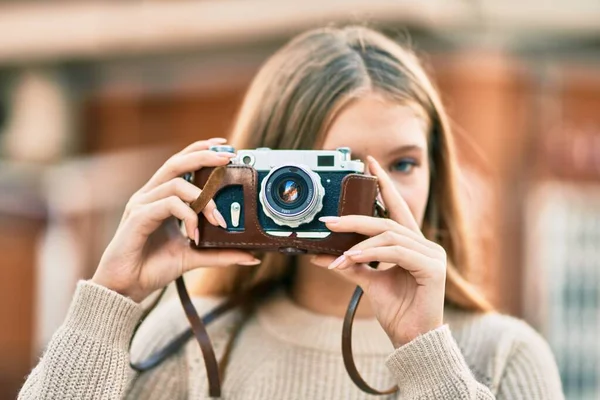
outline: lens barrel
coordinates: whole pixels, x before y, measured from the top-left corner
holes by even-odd
[[[312,221],[316,215],[322,208],[322,202],[324,194],[324,189],[321,183],[319,175],[309,169],[299,165],[285,165],[274,169],[263,179],[259,199],[263,206],[263,210],[276,224],[294,227]]]

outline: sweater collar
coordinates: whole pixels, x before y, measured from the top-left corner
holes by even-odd
[[[257,315],[258,321],[268,334],[281,341],[296,346],[341,354],[341,338],[343,322],[343,318],[318,314],[297,305],[282,289],[268,299],[258,308]],[[356,318],[353,325],[352,347],[354,355],[388,355],[394,350],[390,340],[375,318],[363,319]]]

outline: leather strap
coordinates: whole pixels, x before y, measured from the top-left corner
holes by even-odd
[[[179,297],[192,330],[201,349],[206,369],[209,386],[209,396],[214,397],[220,397],[221,391],[219,368],[212,343],[205,327],[192,303],[188,293],[182,276],[176,279],[176,284]]]
[[[221,393],[221,382],[220,369],[216,357],[213,346],[205,326],[192,303],[182,275],[176,281],[177,290],[182,305],[195,337],[201,349],[205,365],[209,387],[209,396],[214,397],[220,397]],[[226,167],[222,166],[214,169],[211,173],[206,183],[197,199],[189,205],[198,214],[205,208],[209,201],[213,198],[221,183],[225,174]]]
[[[363,294],[363,290],[358,285],[352,296],[345,315],[342,330],[342,354],[345,367],[348,374],[354,383],[362,390],[367,393],[377,395],[385,395],[392,394],[398,391],[399,387],[395,386],[387,390],[381,391],[374,388],[367,384],[358,371],[355,364],[352,351],[352,330],[355,314]],[[375,206],[375,216],[382,218],[388,218],[388,212],[380,202],[376,199]],[[376,269],[380,263],[373,262],[368,265],[372,268]]]
[[[211,199],[213,198],[221,184],[225,175],[226,170],[226,166],[221,166],[213,169],[209,177],[200,194],[196,200],[189,205],[198,215],[202,211]]]
[[[352,352],[352,328],[355,314],[362,297],[363,292],[361,288],[357,286],[352,296],[345,315],[342,330],[342,354],[345,367],[347,372],[354,383],[362,390],[367,393],[377,395],[386,395],[394,393],[399,390],[398,386],[395,386],[387,390],[380,391],[367,384],[358,371],[355,364]],[[378,263],[374,263],[368,264],[373,268],[377,268]]]
[[[232,339],[228,344],[220,366],[217,362],[215,352],[205,326],[228,311],[238,306],[248,306],[278,286],[278,282],[269,281],[258,285],[230,299],[209,312],[204,317],[200,318],[189,296],[183,277],[179,277],[176,281],[178,294],[190,325],[189,329],[179,335],[159,351],[140,363],[130,363],[131,367],[137,371],[142,372],[155,367],[178,350],[194,335],[202,351],[209,385],[209,396],[214,397],[221,397],[221,385],[224,374],[224,368],[232,348]],[[350,302],[344,320],[342,332],[342,353],[345,367],[352,381],[362,390],[367,393],[377,395],[385,395],[394,393],[399,390],[397,386],[384,391],[380,391],[369,386],[361,376],[357,369],[353,358],[351,340],[354,317],[363,293],[361,288],[357,286]],[[225,174],[225,166],[213,169],[200,195],[190,206],[196,213],[200,213],[216,193]],[[377,201],[376,208],[376,216],[387,217],[387,211]],[[164,292],[164,289],[146,312],[145,316],[157,305]],[[370,263],[371,267],[376,268],[378,263]],[[140,322],[133,333],[139,328]],[[242,328],[239,324],[237,331]]]
[[[190,339],[195,336],[206,359],[206,354],[215,354],[210,340],[206,331],[205,326],[211,323],[229,311],[241,307],[248,308],[255,303],[257,299],[265,297],[278,287],[279,281],[267,281],[254,286],[249,290],[230,298],[207,313],[203,317],[199,317],[191,300],[183,279],[179,277],[176,282],[178,293],[186,314],[191,326],[175,338],[164,347],[146,359],[138,363],[130,363],[131,367],[138,372],[147,371],[157,366],[163,361],[176,352]],[[205,364],[209,381],[209,388],[210,396],[220,397],[220,389],[223,373],[218,371],[222,369],[227,361],[232,343],[230,342],[220,363],[214,361]],[[145,314],[147,316],[152,309],[157,305],[158,301],[155,301]],[[143,317],[135,330],[134,335],[143,321]],[[207,352],[203,347],[211,347]],[[212,387],[210,381],[211,375],[213,378]],[[218,376],[219,380],[213,379]]]
[[[198,342],[202,352],[207,374],[209,386],[209,396],[214,397],[221,397],[221,380],[219,367],[211,340],[206,329],[205,324],[234,307],[238,303],[234,301],[226,302],[223,306],[218,307],[205,317],[206,323],[199,316],[191,300],[182,275],[176,281],[177,292],[191,328],[181,334],[165,347],[140,364],[129,363],[135,370],[142,371],[152,368],[179,349],[193,334]],[[200,213],[216,193],[225,174],[225,166],[213,169],[205,186],[198,197],[190,206],[196,213]],[[145,314],[146,316],[158,303],[164,292],[164,288],[160,295],[153,303]]]

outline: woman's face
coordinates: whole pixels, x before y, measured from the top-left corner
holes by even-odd
[[[423,219],[428,197],[430,179],[427,134],[427,124],[409,107],[386,101],[381,97],[373,94],[355,100],[342,110],[326,133],[323,148],[328,150],[346,146],[351,148],[353,159],[365,160],[367,155],[373,156],[389,174],[395,183],[398,190],[408,205],[417,222],[422,225]]]

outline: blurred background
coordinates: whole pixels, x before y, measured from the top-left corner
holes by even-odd
[[[499,310],[525,319],[547,338],[559,362],[565,392],[570,399],[600,399],[600,82],[600,2],[596,0],[546,1],[436,0],[335,0],[93,1],[4,1],[0,1],[0,320],[0,399],[14,398],[25,377],[65,315],[77,280],[90,277],[115,229],[127,199],[169,155],[194,140],[227,135],[246,87],[264,59],[295,34],[312,27],[358,23],[377,28],[419,52],[441,91],[455,125],[463,175],[463,192],[478,253],[478,269],[474,277]]]

